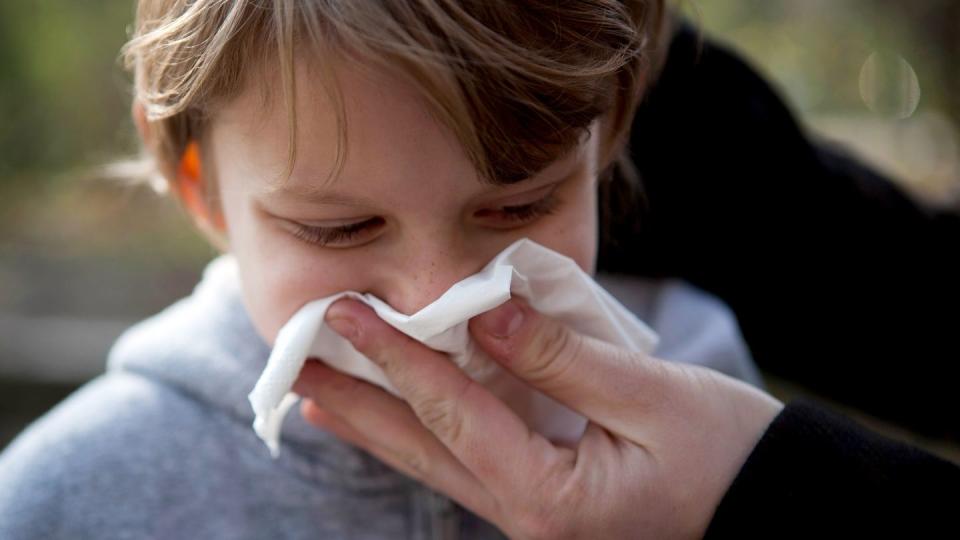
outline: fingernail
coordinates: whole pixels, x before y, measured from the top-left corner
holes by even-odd
[[[349,318],[341,317],[327,320],[327,324],[336,332],[348,340],[353,342],[358,334],[357,326],[355,321]]]
[[[523,324],[524,318],[523,310],[512,301],[508,301],[494,309],[478,316],[478,321],[482,330],[497,338],[507,338],[515,334]]]

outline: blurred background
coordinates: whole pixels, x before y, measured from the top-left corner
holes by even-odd
[[[205,263],[215,255],[172,201],[153,193],[149,188],[100,179],[89,173],[100,165],[136,155],[138,149],[129,113],[129,80],[116,59],[133,18],[133,0],[5,0],[0,7],[0,446],[82,383],[102,372],[108,347],[124,328],[191,292]],[[960,207],[960,70],[955,69],[960,53],[960,3],[953,0],[915,0],[909,3],[879,0],[699,0],[677,4],[709,34],[739,50],[779,89],[810,131],[845,144],[850,151],[897,180],[911,193],[933,205]],[[960,446],[948,441],[927,439],[834,403],[869,426],[960,461]],[[808,394],[804,389],[770,378],[771,389],[782,399]]]

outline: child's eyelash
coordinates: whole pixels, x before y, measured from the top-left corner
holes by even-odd
[[[342,226],[334,227],[316,227],[303,225],[295,222],[293,233],[296,237],[308,242],[322,246],[330,244],[349,241],[353,239],[367,228],[374,227],[381,225],[384,219],[377,217],[367,220]]]
[[[532,203],[522,205],[508,206],[501,207],[500,212],[509,220],[521,222],[529,221],[539,217],[553,213],[556,209],[560,201],[556,195],[552,193],[545,197]]]
[[[363,221],[335,227],[314,227],[292,222],[294,236],[309,243],[324,246],[339,243],[345,243],[353,240],[365,230],[378,227],[384,223],[383,218],[376,217]],[[509,221],[521,223],[534,220],[539,217],[553,213],[560,201],[554,193],[532,203],[522,205],[504,206],[497,210],[501,217]]]

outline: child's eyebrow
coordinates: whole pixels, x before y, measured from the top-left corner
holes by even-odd
[[[281,200],[303,202],[321,205],[331,205],[365,207],[374,207],[378,205],[378,201],[359,195],[349,195],[337,192],[327,188],[304,185],[291,182],[286,184],[274,185],[263,190],[260,194],[266,199]],[[514,186],[532,184],[533,177],[529,177],[522,180],[508,184]],[[490,185],[494,189],[504,189],[507,185],[497,184]]]
[[[376,205],[375,201],[366,197],[340,193],[327,189],[291,184],[290,185],[278,186],[266,190],[261,193],[265,198],[274,199],[296,200],[302,202],[331,205],[372,207]]]

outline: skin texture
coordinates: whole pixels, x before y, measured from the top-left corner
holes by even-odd
[[[380,366],[404,399],[310,361],[293,389],[305,397],[301,412],[309,421],[366,450],[402,472],[446,494],[516,538],[696,538],[702,536],[719,501],[748,454],[783,405],[752,387],[707,369],[664,362],[642,354],[624,351],[576,334],[515,300],[472,320],[469,328],[477,344],[521,379],[591,419],[579,444],[558,446],[531,431],[506,405],[442,356],[392,329],[362,304],[347,300],[335,303],[326,315],[330,325]],[[596,252],[597,125],[581,146],[534,177],[512,186],[483,185],[453,137],[431,115],[413,90],[389,74],[339,65],[335,71],[346,101],[348,155],[341,178],[326,184],[335,150],[335,118],[318,79],[301,68],[297,91],[297,159],[289,180],[282,180],[288,154],[286,113],[282,106],[263,106],[260,89],[254,85],[218,109],[201,144],[205,161],[199,168],[181,167],[180,175],[205,174],[206,178],[179,178],[186,187],[214,179],[222,208],[193,214],[197,221],[208,224],[213,214],[240,266],[244,300],[259,334],[271,345],[284,322],[306,302],[347,289],[376,294],[402,313],[415,313],[458,281],[482,268],[494,255],[524,236],[568,256],[592,274]],[[295,223],[328,227],[372,220],[375,226],[335,245],[321,246],[298,237]],[[532,204],[551,210],[519,221],[509,209]],[[147,143],[150,136],[140,108],[135,103],[134,116]],[[306,196],[327,196],[323,203]],[[538,203],[553,194],[550,205]]]

